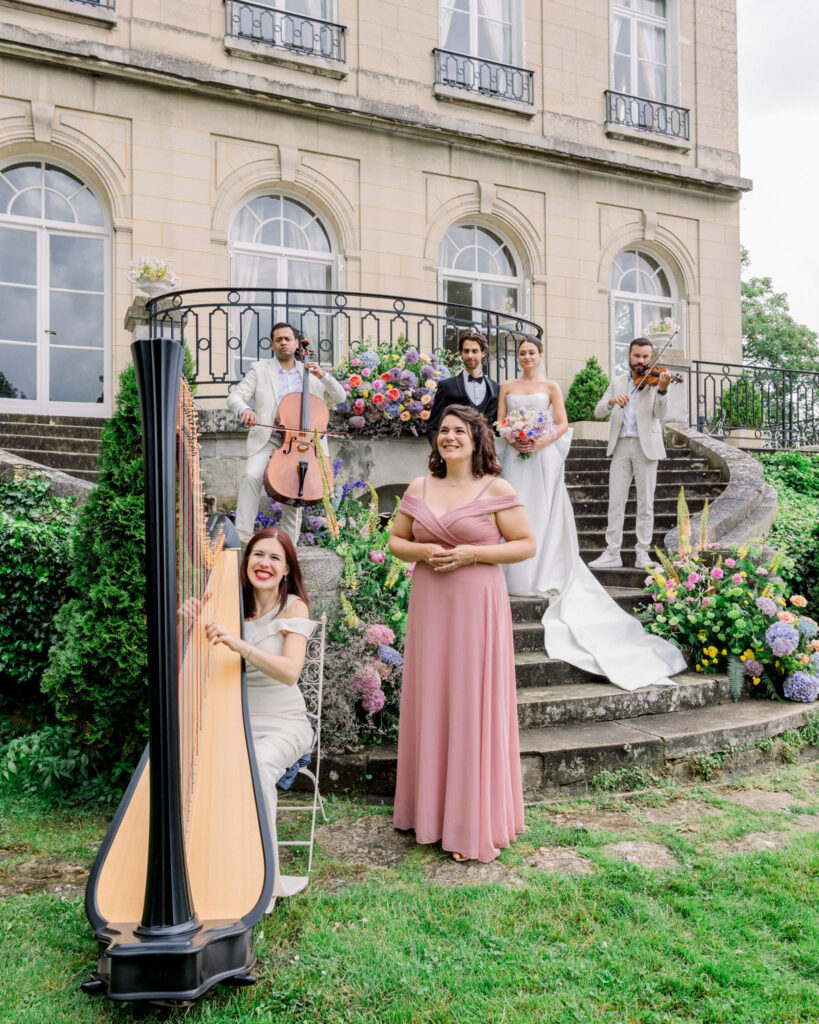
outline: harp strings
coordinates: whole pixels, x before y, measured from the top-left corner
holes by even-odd
[[[207,639],[204,626],[210,619],[217,618],[225,573],[215,571],[216,557],[224,542],[224,534],[213,542],[207,533],[199,455],[198,426],[190,388],[183,377],[180,386],[177,421],[177,570],[178,592],[178,696],[180,729],[179,740],[183,816],[186,833],[189,827],[192,799],[196,784],[200,736],[206,705],[208,684],[213,658],[213,650]]]

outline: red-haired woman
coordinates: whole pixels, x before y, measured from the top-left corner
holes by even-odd
[[[240,568],[245,618],[245,639],[234,636],[214,620],[205,627],[212,643],[223,643],[245,659],[248,703],[255,751],[260,774],[275,856],[275,875],[274,896],[289,896],[305,886],[308,879],[282,877],[279,872],[276,845],[277,782],[287,770],[310,750],[313,733],[303,697],[297,685],[304,664],[307,642],[317,624],[309,619],[308,600],[294,546],[288,534],[274,528],[266,528],[253,535],[247,544]]]

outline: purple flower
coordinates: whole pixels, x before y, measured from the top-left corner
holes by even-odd
[[[693,603],[695,600],[695,598],[691,596],[690,596],[686,598],[686,603]]]
[[[422,403],[414,400],[409,402],[407,406],[408,411],[414,415],[416,415],[423,411],[424,407]]]
[[[430,364],[425,364],[421,367],[420,374],[421,378],[425,380],[433,379],[435,376],[435,368]]]
[[[390,371],[390,380],[393,382],[400,382],[404,371],[398,366],[394,366]]]
[[[325,528],[325,521],[323,517],[317,515],[309,514],[305,518],[305,527],[311,532],[316,533]]]
[[[394,631],[389,627],[385,625],[376,623],[367,627],[364,636],[366,642],[378,645],[391,644],[395,639]]]
[[[391,403],[386,406],[384,412],[385,416],[389,419],[394,419],[398,417],[402,411],[399,403]]]
[[[421,386],[413,389],[413,398],[420,401],[424,397],[430,393],[426,388]]]
[[[745,675],[758,678],[761,677],[764,667],[762,663],[755,659],[750,659],[745,661],[743,666]]]
[[[357,416],[351,416],[348,422],[350,427],[354,429],[362,429],[366,426],[366,421],[363,416]]]
[[[683,566],[684,563],[681,561],[675,561],[674,560],[673,565],[675,568],[679,568]]]
[[[778,621],[769,626],[765,634],[765,639],[773,654],[779,657],[790,655],[797,649],[799,642],[799,633],[794,627],[784,622]]]
[[[403,657],[396,649],[386,644],[380,644],[377,649],[380,660],[386,664],[399,667],[403,666]]]
[[[736,564],[735,560],[729,557],[725,559],[724,564],[729,568],[734,568]]]
[[[665,586],[666,590],[672,590],[676,585],[676,581],[672,579],[666,581]]]
[[[346,380],[341,382],[343,390],[349,394],[352,389],[352,385]]]
[[[784,695],[788,700],[809,703],[815,701],[819,696],[819,677],[803,671],[796,671],[784,680],[783,689]]]
[[[762,596],[756,599],[756,605],[759,611],[768,616],[774,616],[777,612],[777,607],[775,602],[770,597]]]
[[[447,379],[450,377],[450,373],[448,369],[445,365],[437,365],[435,373],[436,379]]]
[[[349,401],[345,401],[334,406],[334,411],[341,413],[348,413],[350,410],[350,405]]]
[[[315,534],[308,531],[300,534],[299,541],[300,544],[306,546],[315,546]]]
[[[741,574],[737,573],[732,575],[731,580],[732,584],[738,585],[743,583],[743,579]]]
[[[724,572],[720,567],[714,567],[711,571],[710,575],[712,579],[717,580],[723,578]]]
[[[360,354],[360,359],[363,364],[370,369],[374,369],[378,367],[380,360],[378,353],[371,350],[368,350]]]
[[[419,382],[416,374],[409,370],[405,370],[401,376],[401,382],[403,386],[412,389],[416,388]]]
[[[352,682],[355,689],[358,693],[364,693],[376,689],[380,689],[381,683],[381,677],[373,665],[365,665],[358,668],[354,674]]]
[[[814,674],[819,674],[819,652],[814,652],[809,659],[808,664]]]
[[[386,700],[383,690],[374,688],[363,693],[361,701],[362,706],[367,713],[371,715],[382,709]]]
[[[646,576],[644,580],[644,585],[647,586],[651,585],[653,582],[653,577],[651,576]]]
[[[405,355],[405,361],[409,363],[416,363],[419,361],[420,357],[419,351],[413,347],[406,350]]]
[[[376,378],[372,383],[373,389],[377,391],[383,390],[385,386],[385,382],[379,378]]]

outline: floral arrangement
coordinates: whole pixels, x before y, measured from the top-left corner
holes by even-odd
[[[554,436],[556,432],[553,419],[550,410],[540,410],[531,406],[525,406],[510,410],[502,421],[497,421],[495,425],[501,437],[512,444],[520,440],[536,440],[547,435]],[[518,458],[526,460],[531,456],[532,452],[518,452]]]
[[[346,392],[346,400],[334,407],[334,413],[343,416],[343,427],[355,433],[399,435],[406,432],[416,436],[425,433],[438,383],[450,376],[450,354],[423,354],[402,337],[393,346],[385,342],[375,346],[369,341],[360,341],[353,343],[347,356],[332,371]]]
[[[153,282],[168,280],[175,284],[178,280],[170,269],[171,258],[143,257],[129,262],[129,281],[145,280]]]
[[[664,637],[690,653],[696,672],[728,672],[733,697],[738,700],[748,680],[753,687],[762,685],[770,698],[810,702],[819,698],[819,624],[807,614],[805,597],[789,593],[786,583],[777,575],[785,560],[782,551],[766,563],[760,563],[761,546],[734,547],[728,557],[707,541],[707,502],[703,514],[698,542],[692,545],[688,508],[681,488],[678,509],[679,548],[676,559],[656,550],[660,563],[644,580],[649,603],[643,610],[646,630]]]
[[[643,331],[644,335],[649,336],[653,334],[664,333],[673,334],[679,330],[679,326],[675,323],[671,317],[665,317],[650,321],[644,326]]]

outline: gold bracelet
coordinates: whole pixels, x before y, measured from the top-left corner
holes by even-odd
[[[477,549],[474,554],[473,562],[473,566],[477,564],[477,553],[478,555]]]

